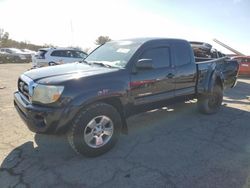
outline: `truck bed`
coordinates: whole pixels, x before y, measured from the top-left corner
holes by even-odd
[[[206,84],[204,83],[211,79],[207,76],[211,76],[214,71],[217,71],[217,74],[219,74],[223,75],[223,89],[230,88],[235,86],[238,74],[238,69],[239,65],[237,61],[231,60],[230,60],[226,57],[219,58],[213,59],[215,58],[205,58],[195,57],[195,61],[197,70],[198,77],[197,81],[198,86],[201,85]]]

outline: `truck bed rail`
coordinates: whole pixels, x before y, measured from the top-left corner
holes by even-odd
[[[209,58],[195,57],[195,63],[198,64],[207,63],[211,63],[220,62],[220,61],[228,59],[228,57],[214,58]]]

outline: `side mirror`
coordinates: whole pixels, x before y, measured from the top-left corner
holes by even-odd
[[[139,69],[153,69],[153,60],[151,59],[139,59],[136,63],[136,68]]]

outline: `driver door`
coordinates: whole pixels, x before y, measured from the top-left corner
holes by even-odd
[[[131,78],[130,87],[130,91],[131,91],[130,95],[135,106],[136,105],[143,105],[161,101],[167,99],[174,97],[175,84],[174,77],[174,70],[172,67],[171,62],[170,49],[168,45],[161,45],[163,46],[152,47],[146,48],[139,57],[136,61],[143,59],[148,59],[152,60],[153,68],[151,69],[140,69],[136,68],[136,73],[132,73]]]

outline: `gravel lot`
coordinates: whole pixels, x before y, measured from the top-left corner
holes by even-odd
[[[15,187],[43,187],[115,187],[146,187],[151,188],[155,187],[186,188],[243,188],[250,187],[250,78],[239,79],[236,88],[228,90],[225,94],[223,107],[220,112],[214,115],[203,115],[197,112],[195,102],[191,101],[187,104],[179,104],[167,109],[160,109],[135,116],[129,119],[129,135],[122,135],[116,147],[105,155],[95,158],[86,158],[75,154],[68,145],[64,136],[48,136],[31,133],[20,119],[13,106],[13,93],[16,89],[16,82],[19,75],[30,67],[30,64],[0,64],[0,71],[0,169],[0,188]]]

